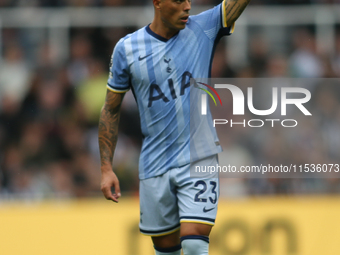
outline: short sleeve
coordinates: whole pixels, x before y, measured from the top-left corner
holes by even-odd
[[[225,9],[225,0],[223,2],[213,8],[203,12],[199,14],[192,17],[194,21],[198,23],[198,24],[204,31],[207,35],[207,36],[213,40],[215,40],[218,35],[221,36],[231,35],[234,31],[234,24],[227,24],[226,20]]]
[[[114,92],[119,93],[123,93],[127,92],[130,88],[129,75],[129,70],[127,62],[124,44],[124,40],[122,38],[116,45],[113,51],[112,58],[111,56],[110,69],[109,76],[107,85],[108,89]]]

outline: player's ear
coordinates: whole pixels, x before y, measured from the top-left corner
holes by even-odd
[[[156,9],[159,10],[160,8],[160,6],[161,0],[153,0],[153,4]]]

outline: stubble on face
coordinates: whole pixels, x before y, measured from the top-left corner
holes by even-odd
[[[190,8],[188,9],[183,6],[187,2],[184,2],[188,0],[161,0],[163,6],[161,18],[163,25],[168,28],[172,30],[177,30],[177,31],[181,30],[185,28],[189,13]]]

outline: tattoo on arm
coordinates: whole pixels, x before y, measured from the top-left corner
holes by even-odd
[[[232,25],[238,18],[242,13],[247,6],[249,4],[250,0],[224,0],[226,1],[225,6],[225,12],[227,23],[228,26]]]
[[[99,123],[99,131],[98,133],[101,163],[102,166],[107,165],[112,165],[113,156],[117,141],[119,121],[120,115],[120,108],[121,104],[124,94],[118,94],[108,90],[106,97],[105,103],[101,112]]]

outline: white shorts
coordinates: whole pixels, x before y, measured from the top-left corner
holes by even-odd
[[[196,178],[190,178],[190,168],[192,169],[196,166],[216,166],[218,163],[217,155],[212,156],[184,166],[179,168],[175,168],[168,171],[162,175],[146,179],[140,181],[140,223],[139,225],[141,233],[151,236],[157,236],[166,235],[174,232],[180,228],[180,222],[186,222],[201,223],[210,225],[214,225],[217,211],[217,207],[219,195],[219,183],[218,174]]]

